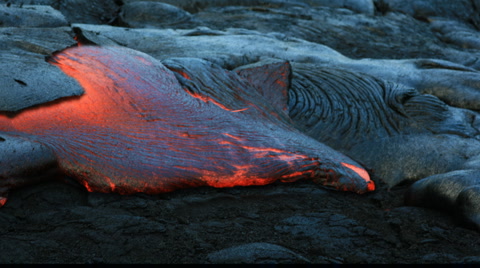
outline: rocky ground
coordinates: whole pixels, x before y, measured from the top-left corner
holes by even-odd
[[[389,189],[376,177],[377,188],[375,192],[362,195],[328,190],[310,182],[224,189],[204,188],[190,189],[154,196],[144,195],[122,196],[115,194],[90,193],[71,179],[63,178],[58,181],[46,182],[12,192],[6,205],[0,209],[0,263],[480,263],[480,236],[477,230],[467,228],[448,214],[424,208],[404,206],[403,198],[407,185]],[[74,23],[91,24],[90,29],[98,29],[96,37],[101,37],[102,25],[145,29],[141,42],[132,36],[129,41],[149,47],[148,29],[194,29],[198,27],[210,27],[210,32],[226,30],[231,27],[254,30],[264,34],[278,33],[287,38],[298,38],[326,45],[351,58],[405,59],[414,58],[434,58],[447,60],[475,69],[479,68],[480,36],[478,32],[478,1],[437,1],[437,6],[427,5],[427,1],[337,1],[337,7],[327,1],[165,1],[178,7],[133,1],[26,1],[3,1],[0,12],[0,47],[6,51],[0,58],[20,61],[24,58],[27,65],[43,62],[43,57],[54,51],[73,44]],[[17,86],[30,85],[28,78],[14,73]],[[48,5],[54,8],[28,6],[27,4]]]

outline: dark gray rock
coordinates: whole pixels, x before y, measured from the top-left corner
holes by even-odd
[[[356,157],[366,160],[366,164],[373,169],[378,176],[383,178],[389,186],[394,186],[403,183],[416,181],[430,175],[453,171],[454,170],[463,169],[466,164],[479,153],[479,142],[475,139],[467,139],[453,135],[424,135],[402,135],[381,139],[368,141],[355,146],[348,152]],[[476,164],[470,168],[480,169],[480,165]]]
[[[73,0],[65,0],[61,1],[51,1],[51,6],[61,11],[70,23],[80,23],[103,24],[112,23],[117,17],[120,9],[117,3],[119,1],[111,0],[95,0],[91,1]]]
[[[433,19],[436,17],[452,18],[468,22],[472,22],[478,26],[479,21],[478,8],[478,3],[466,0],[438,0],[434,2],[427,0],[376,0],[377,5],[381,6],[383,12],[388,11],[392,11],[401,12],[423,20],[428,19]]]
[[[480,183],[474,184],[469,182],[468,186],[463,189],[457,197],[456,204],[459,210],[458,213],[463,216],[466,221],[466,223],[479,230],[480,230],[480,206],[477,204],[480,204]]]
[[[359,0],[361,1],[353,0],[332,1],[324,0],[312,0],[308,1],[302,1],[311,5],[312,6],[321,6],[337,8],[346,8],[352,10],[356,12],[363,13],[367,15],[374,15],[375,10],[374,1],[370,0]]]
[[[427,263],[439,264],[440,263],[450,263],[455,262],[456,259],[457,261],[457,257],[451,254],[439,253],[431,253],[422,257],[422,262]]]
[[[0,46],[3,52],[0,56],[0,70],[3,75],[0,78],[0,111],[15,112],[25,108],[51,101],[64,97],[77,96],[83,94],[83,90],[76,81],[66,75],[58,68],[46,62],[45,58],[55,51],[69,46],[75,43],[71,29],[66,27],[60,27],[51,29],[45,28],[0,28]]]
[[[431,176],[416,182],[410,187],[405,197],[405,204],[433,208],[449,211],[454,215],[460,218],[468,224],[480,230],[480,207],[479,203],[480,183],[480,177],[477,170],[458,170],[450,172]]]
[[[476,184],[480,184],[480,178],[477,170],[458,170],[447,173],[431,176],[415,183],[410,188],[406,195],[406,203],[412,205],[422,205],[426,207],[433,207],[446,208],[452,210],[456,208],[455,204],[459,195],[464,190],[465,185],[469,185],[472,180]]]
[[[461,263],[468,264],[480,264],[480,256],[467,256],[469,257],[465,257],[461,262]]]
[[[260,9],[252,9],[248,7],[212,8],[193,14],[207,26],[217,30],[225,30],[232,27],[254,30],[264,33],[278,32],[287,37],[293,37],[326,45],[349,57],[356,58],[380,58],[389,59],[432,58],[443,59],[474,67],[479,56],[477,51],[471,49],[467,51],[461,47],[453,47],[437,38],[437,33],[430,31],[430,24],[415,19],[407,15],[399,13],[388,13],[384,16],[368,16],[352,12],[348,10],[322,7],[298,8],[280,8],[273,6],[265,6]]]
[[[296,1],[274,0],[232,0],[228,1],[216,0],[164,0],[160,1],[156,0],[147,0],[153,2],[161,2],[176,6],[185,10],[192,13],[196,13],[202,10],[209,8],[235,6],[269,6],[269,5],[286,7],[299,6],[304,7],[309,6],[303,2],[306,1]],[[126,0],[125,3],[137,2],[140,0]]]
[[[284,247],[278,245],[267,243],[251,243],[223,249],[209,254],[208,253],[207,258],[210,262],[219,264],[223,263],[238,264],[244,263],[269,264],[294,263],[310,263],[307,259],[300,255]]]
[[[68,23],[63,14],[49,6],[33,5],[23,5],[21,8],[15,5],[7,7],[7,5],[0,4],[0,27],[55,27],[68,26]]]
[[[441,40],[447,43],[456,45],[459,47],[466,49],[480,49],[480,34],[473,26],[469,25],[456,21],[441,19],[436,19],[431,24],[432,31],[438,33]]]
[[[48,5],[61,12],[70,23],[81,23],[104,24],[113,22],[116,18],[120,8],[117,2],[120,3],[119,1],[111,0],[93,0],[89,1],[77,0],[60,0],[62,1],[54,0],[9,0],[4,2],[10,3],[12,7],[24,7],[24,4],[37,5]]]
[[[283,235],[289,234],[299,240],[306,239],[307,237],[313,241],[312,250],[323,251],[336,252],[337,256],[345,258],[350,258],[352,252],[348,252],[346,249],[353,246],[367,245],[369,238],[362,236],[367,233],[376,237],[376,233],[371,231],[345,215],[326,212],[323,213],[312,213],[294,216],[284,219],[275,226],[276,231]]]
[[[56,158],[52,150],[43,144],[22,137],[7,135],[2,133],[0,136],[0,150],[3,154],[0,154],[0,205],[6,204],[7,196],[7,189],[29,185],[52,178],[56,172]]]
[[[155,2],[140,1],[126,4],[122,6],[122,10],[119,17],[120,23],[124,24],[128,27],[137,28],[191,28],[196,26],[193,20],[192,15],[180,8],[165,3]]]
[[[260,7],[264,6],[266,7],[271,6],[290,7],[295,6],[300,7],[317,6],[321,6],[337,8],[345,8],[350,9],[356,12],[363,13],[370,15],[374,15],[374,4],[372,0],[343,0],[339,1],[317,0],[286,1],[284,0],[235,0],[231,1],[211,0],[163,0],[162,2],[177,6],[190,12],[196,13],[205,9],[215,7],[240,6],[255,6]],[[123,2],[130,3],[139,1],[141,0],[127,0]],[[152,2],[157,2],[154,0],[149,0]]]
[[[19,257],[20,255],[23,263],[30,263],[34,262],[34,257],[28,249],[31,248],[31,244],[27,241],[23,241],[16,238],[5,238],[0,241],[0,248],[3,252],[7,252],[10,254],[2,254],[0,257],[0,262],[5,263],[14,263],[19,261]]]

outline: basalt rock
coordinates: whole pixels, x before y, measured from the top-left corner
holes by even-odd
[[[211,253],[206,258],[213,263],[235,263],[239,264],[244,263],[262,263],[266,264],[279,263],[310,263],[310,261],[288,249],[277,245],[266,243],[252,243],[224,249]]]
[[[47,5],[61,12],[69,23],[75,23],[73,22],[81,23],[104,24],[112,22],[116,19],[119,9],[118,1],[110,0],[94,0],[90,1],[74,0],[60,0],[62,1],[54,0],[5,0],[6,4],[11,7],[22,9],[28,7],[24,4],[37,5]]]
[[[449,18],[472,23],[478,27],[479,25],[480,19],[478,15],[478,1],[457,0],[453,1],[443,0],[436,1],[433,5],[431,1],[425,0],[408,0],[404,1],[396,0],[375,0],[377,6],[381,7],[382,12],[394,11],[395,12],[401,12],[422,20],[435,20],[436,17]]]
[[[15,5],[11,6],[4,5],[0,5],[0,11],[2,15],[0,19],[0,26],[5,27],[58,27],[67,26],[68,24],[63,14],[60,12],[47,5],[43,6],[39,5],[23,5],[21,8]]]
[[[119,17],[119,23],[133,28],[191,28],[196,26],[199,24],[194,22],[191,14],[181,9],[169,4],[157,2],[148,2],[141,1],[137,2],[128,3],[122,6],[122,10]]]
[[[65,48],[75,43],[72,39],[74,35],[70,27],[46,28],[0,28],[0,41],[3,53],[0,56],[0,71],[4,74],[0,78],[0,111],[7,112],[15,112],[25,108],[68,96],[82,95],[84,91],[74,80],[66,76],[58,69],[45,61],[45,57],[57,50]]]

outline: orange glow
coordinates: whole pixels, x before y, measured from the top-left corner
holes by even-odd
[[[83,183],[82,183],[84,187],[85,187],[88,192],[94,192],[94,188],[93,190],[89,185],[87,181],[83,181]]]
[[[370,181],[370,179],[369,175],[363,168],[357,167],[353,165],[347,163],[343,163],[343,161],[341,164],[346,167],[349,168],[361,176],[366,181]]]
[[[374,181],[371,181],[370,177],[367,171],[364,169],[350,164],[341,162],[341,164],[346,167],[352,170],[356,173],[367,182],[368,186],[368,191],[373,191],[375,190],[375,186],[373,182]]]
[[[187,90],[185,91],[193,97],[202,101],[206,103],[210,102],[214,104],[222,109],[226,111],[233,112],[240,112],[250,109],[247,107],[242,109],[234,110],[228,108],[224,105],[209,97],[204,95],[198,94]]]
[[[234,139],[235,140],[240,142],[244,142],[246,140],[242,138],[228,133],[223,133],[224,135]]]
[[[178,70],[176,71],[183,77],[188,80],[191,80],[191,77],[185,72]]]
[[[281,87],[286,87],[287,86],[286,83],[282,80],[277,80],[276,83]]]
[[[239,186],[264,185],[270,184],[278,179],[272,178],[265,178],[253,176],[251,174],[251,169],[254,169],[255,167],[251,165],[232,165],[234,170],[232,175],[224,176],[219,176],[215,174],[204,176],[202,178],[207,184],[209,186],[220,188]]]
[[[0,197],[0,207],[4,206],[7,201],[7,198],[5,197]]]
[[[50,147],[56,154],[60,167],[66,174],[76,178],[89,191],[128,194],[139,192],[153,194],[166,192],[181,188],[201,186],[226,187],[269,184],[275,181],[289,182],[304,179],[311,179],[333,187],[361,193],[374,189],[367,172],[359,167],[349,163],[355,162],[330,148],[298,132],[276,116],[271,116],[269,111],[261,108],[267,105],[239,91],[235,99],[227,99],[226,103],[236,101],[248,104],[247,108],[232,110],[208,96],[191,92],[182,88],[174,74],[159,62],[145,54],[124,48],[114,47],[106,48],[83,46],[67,49],[54,55],[51,63],[57,66],[67,75],[77,80],[86,93],[82,96],[66,98],[26,110],[12,118],[0,114],[0,130],[23,135],[32,135],[34,139]],[[181,75],[188,79],[196,76],[185,73]],[[236,81],[227,81],[232,85]]]

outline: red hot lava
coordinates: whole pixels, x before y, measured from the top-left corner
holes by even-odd
[[[236,73],[223,70],[215,79],[222,80],[228,85],[238,85],[236,89],[222,88],[210,88],[209,92],[203,91],[200,85],[195,93],[181,85],[174,72],[146,54],[120,47],[81,46],[70,48],[53,55],[50,62],[78,81],[85,91],[83,96],[62,99],[24,111],[12,118],[0,115],[0,130],[22,135],[26,134],[52,148],[57,156],[60,167],[66,174],[76,178],[90,191],[130,194],[140,192],[155,194],[182,188],[201,186],[226,187],[269,184],[275,181],[291,182],[301,179],[310,179],[327,186],[360,193],[375,190],[367,172],[354,161],[299,132],[279,116],[271,116],[275,111],[247,82]],[[195,73],[179,73],[183,78],[195,83]],[[217,70],[204,69],[202,76]],[[221,91],[219,95],[212,94]]]

